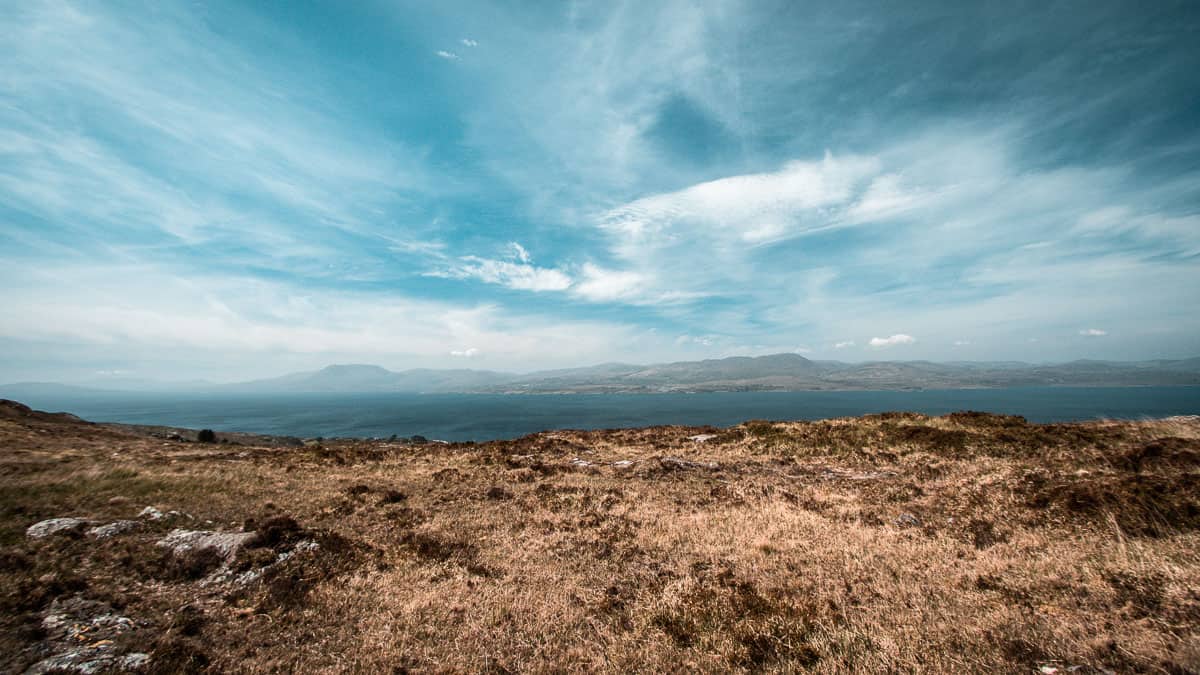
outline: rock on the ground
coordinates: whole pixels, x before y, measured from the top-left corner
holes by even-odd
[[[144,518],[152,520],[159,520],[167,516],[166,514],[152,506],[146,506],[138,515],[139,518]]]
[[[78,532],[91,523],[88,519],[70,517],[43,520],[30,526],[26,530],[27,537],[36,538],[43,538],[57,533]]]
[[[896,518],[895,523],[897,526],[904,527],[919,527],[921,523],[920,519],[912,513],[902,513]]]
[[[688,439],[698,443],[702,443],[707,441],[718,436],[715,434],[699,434],[688,437]]]
[[[41,624],[50,655],[27,669],[26,674],[71,673],[134,672],[144,669],[149,663],[150,656],[143,653],[122,654],[113,641],[117,636],[137,628],[137,624],[131,619],[117,613],[110,604],[74,597],[66,599],[56,599],[47,609]]]
[[[138,652],[119,655],[112,644],[100,644],[75,648],[39,661],[26,671],[26,675],[40,675],[54,673],[77,673],[88,675],[95,673],[120,672],[138,672],[143,670],[149,665],[150,655]]]
[[[175,510],[164,512],[152,506],[146,506],[138,515],[138,517],[154,521],[170,518],[185,518],[191,520],[195,519],[192,515]]]
[[[176,555],[185,555],[191,552],[206,549],[214,549],[224,558],[226,562],[230,562],[247,542],[256,535],[252,532],[228,532],[202,531],[175,529],[163,539],[157,542],[157,546],[168,548]]]
[[[103,539],[118,535],[136,529],[141,525],[138,521],[130,520],[119,520],[108,524],[94,527],[87,530],[86,535],[99,539]]]

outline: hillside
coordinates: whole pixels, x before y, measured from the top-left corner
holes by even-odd
[[[933,417],[899,413],[815,422],[749,422],[725,429],[670,427],[542,434],[486,444],[343,441],[261,445],[246,435],[237,442],[200,443],[144,429],[112,427],[0,403],[0,671],[481,672],[1197,672],[1200,656],[1200,421],[1194,417],[1140,422],[1032,425],[1019,418],[970,413]]]
[[[852,389],[899,390],[1062,385],[1089,386],[1200,385],[1200,359],[1129,362],[1087,361],[1040,365],[1014,362],[976,362],[880,361],[857,363],[810,360],[794,353],[643,365],[619,363],[518,374],[474,369],[413,369],[395,372],[376,365],[332,365],[316,371],[289,374],[280,377],[221,385],[206,383],[161,383],[137,387],[111,387],[124,390],[241,393],[351,392],[356,393],[404,392],[409,393],[632,393],[758,390],[785,391]],[[58,394],[76,396],[100,392],[96,389],[46,383],[19,383],[0,386],[0,395],[18,398]]]

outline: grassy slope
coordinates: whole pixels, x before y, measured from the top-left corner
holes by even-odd
[[[5,408],[0,420],[0,670],[21,670],[46,655],[48,635],[39,625],[54,599],[96,599],[140,623],[117,639],[116,649],[151,653],[151,667],[166,671],[205,664],[217,671],[453,672],[686,670],[1032,672],[1045,663],[1081,671],[1198,672],[1200,660],[1200,422],[1193,419],[1039,426],[1004,417],[895,415],[805,423],[749,423],[725,430],[667,427],[617,431],[544,433],[509,442],[427,446],[345,441],[314,448],[260,448],[173,442]],[[191,569],[153,545],[173,526],[165,521],[108,540],[60,536],[35,541],[24,536],[26,526],[49,517],[130,518],[148,504],[186,512],[220,530],[255,529],[293,517],[304,536],[323,544],[317,554],[296,556],[247,586],[201,581],[212,566]],[[701,432],[717,434],[703,443],[687,438]]]

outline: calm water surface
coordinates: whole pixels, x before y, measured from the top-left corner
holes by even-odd
[[[290,394],[286,395],[138,394],[30,397],[22,401],[38,409],[72,412],[88,420],[163,425],[310,437],[376,437],[421,435],[446,440],[483,440],[511,438],[547,429],[591,429],[671,424],[728,426],[749,419],[818,419],[900,410],[939,414],[968,409],[1022,415],[1034,423],[1109,418],[1131,419],[1200,413],[1200,387],[1183,387],[1029,387],[998,389],[899,391],[743,392],[693,394],[589,394],[539,395],[441,394]]]

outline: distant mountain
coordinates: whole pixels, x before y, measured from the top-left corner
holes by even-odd
[[[513,393],[611,393],[865,389],[944,389],[1049,385],[1101,386],[1152,385],[1200,385],[1200,358],[1133,362],[1082,360],[1059,364],[1031,364],[1016,362],[979,362],[881,361],[858,363],[810,360],[796,354],[786,353],[755,357],[738,357],[645,365],[610,363],[590,367],[542,371],[524,374],[464,369],[414,369],[396,372],[374,365],[332,365],[320,370],[227,385],[189,386],[186,391],[265,393],[300,392]],[[0,394],[17,398],[30,395],[55,396],[102,394],[100,390],[49,383],[25,383],[0,386]]]
[[[291,374],[280,377],[216,387],[217,391],[262,392],[395,392],[426,393],[464,391],[509,381],[515,376],[489,371],[458,369],[447,370],[417,369],[395,372],[373,365],[332,365],[317,371]]]
[[[774,390],[887,389],[967,388],[1045,385],[1157,385],[1200,384],[1200,359],[1173,361],[1166,360],[1131,363],[1088,361],[1051,365],[1034,365],[1017,362],[978,362],[935,363],[930,361],[845,363],[834,361],[813,361],[795,354],[779,354],[757,357],[743,357],[639,366],[613,363],[598,367],[534,373],[488,387],[485,391],[535,393],[574,392],[632,392]]]

